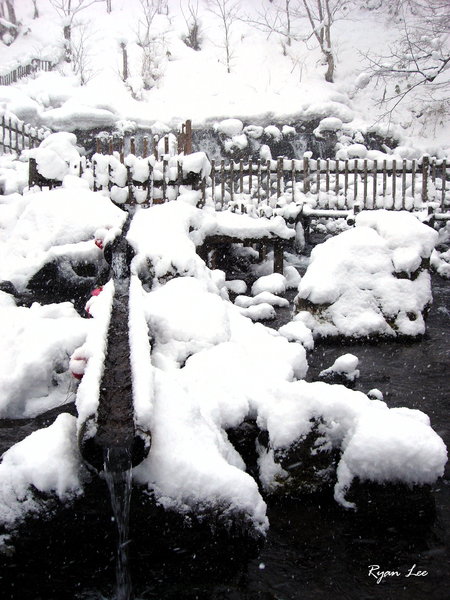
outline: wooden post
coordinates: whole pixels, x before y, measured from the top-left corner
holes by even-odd
[[[358,182],[358,159],[354,159],[354,204],[357,200]]]
[[[127,177],[128,197],[128,202],[129,204],[133,204],[134,197],[133,194],[133,185],[132,178],[131,167],[127,165],[126,167]]]
[[[424,203],[428,202],[428,186],[429,164],[429,156],[423,156],[422,163],[422,202]]]
[[[321,160],[319,157],[316,162],[316,192],[319,197],[320,189],[320,178],[321,164]]]
[[[109,137],[108,144],[108,153],[109,155],[113,155],[113,138],[111,137]]]
[[[309,158],[304,156],[303,161],[303,191],[305,194],[310,191],[310,184],[309,177],[310,171]]]
[[[282,157],[278,157],[277,162],[277,200],[281,197],[282,189],[283,164],[283,159]]]
[[[225,162],[223,158],[221,161],[221,204],[222,208],[223,208],[225,200]]]
[[[335,161],[335,190],[336,200],[338,199],[339,193],[339,174],[340,176],[339,167],[339,163],[340,163],[339,159]]]
[[[383,162],[383,193],[383,197],[384,199],[386,195],[387,179],[387,163],[386,158]],[[384,207],[384,201],[383,203],[383,209]]]
[[[397,175],[396,168],[396,162],[397,161],[393,160],[392,165],[392,192],[393,204],[392,208],[395,209],[396,189],[396,173]]]
[[[291,164],[291,172],[292,192],[292,202],[295,202],[295,182],[296,184],[295,177],[295,161],[296,160],[292,159]]]
[[[330,187],[330,160],[328,157],[326,160],[326,191],[328,194]]]
[[[37,178],[37,168],[36,159],[30,157],[29,162],[28,187],[32,187],[35,183]]]
[[[431,162],[431,177],[433,184],[435,184],[436,176],[436,159],[434,156]]]
[[[239,189],[241,194],[244,192],[243,175],[243,161],[241,157],[240,161],[239,170],[239,177],[240,185]]]
[[[271,161],[270,159],[266,161],[267,179],[266,183],[267,185],[267,189],[266,193],[267,195],[267,199],[268,203],[271,195]]]
[[[167,155],[169,154],[169,138],[167,134],[164,138],[164,154]]]
[[[143,139],[143,158],[147,158],[148,156],[148,136],[144,136]]]
[[[377,188],[377,161],[376,158],[373,162],[373,201],[372,208],[376,208]]]
[[[24,150],[26,146],[25,139],[25,123],[22,123],[21,133],[22,137],[22,150]]]
[[[364,176],[363,183],[363,208],[366,208],[367,202],[367,197],[368,177],[368,164],[367,159],[364,159],[363,168],[363,178]]]
[[[249,194],[251,194],[252,190],[252,186],[253,168],[253,163],[251,157],[249,160]]]
[[[124,139],[122,136],[119,140],[119,144],[120,160],[121,163],[124,164]]]
[[[213,158],[211,161],[211,185],[212,201],[215,208],[215,174],[216,176],[215,169],[215,161]]]
[[[166,181],[167,173],[168,161],[164,157],[163,162],[163,181],[162,186],[163,194],[162,201],[164,204],[167,198],[167,179]]]
[[[6,149],[5,141],[6,131],[6,119],[4,115],[2,117],[2,139],[3,153]]]
[[[186,137],[185,150],[185,154],[191,154],[192,152],[192,124],[191,120],[187,120],[186,123]]]
[[[263,241],[259,246],[258,255],[259,253],[259,262],[261,262],[266,258],[267,254],[267,247],[265,243]]]
[[[96,141],[96,152],[97,154],[101,154],[101,141],[97,136]]]
[[[274,273],[278,273],[283,274],[283,270],[284,254],[283,242],[274,242],[274,263],[273,270],[274,268]]]
[[[442,172],[441,179],[442,183],[441,198],[441,210],[443,211],[445,207],[446,184],[446,174],[447,166],[446,159],[443,159],[442,166]]]
[[[415,198],[415,190],[416,166],[416,161],[414,158],[412,161],[411,180],[411,184],[413,200],[413,206],[415,206],[414,200]]]
[[[135,139],[136,138],[132,137],[130,139],[130,154],[134,156],[136,155],[136,146]]]
[[[345,207],[347,204],[348,184],[348,174],[349,170],[348,167],[349,163],[348,159],[346,159],[344,165],[344,185]]]
[[[257,164],[257,194],[258,202],[260,202],[261,198],[261,161],[262,160],[258,159]]]
[[[403,159],[402,172],[402,209],[404,210],[406,207],[406,200],[405,202],[406,194],[406,159]]]
[[[229,168],[230,178],[230,202],[232,203],[234,199],[234,163],[233,159],[231,159]]]

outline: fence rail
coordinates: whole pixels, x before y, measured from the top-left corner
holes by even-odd
[[[2,114],[0,122],[0,147],[3,152],[15,152],[18,154],[24,150],[38,146],[51,132],[49,129],[42,127],[35,127],[20,120],[15,116],[11,114]]]
[[[8,73],[0,75],[0,85],[10,85],[22,78],[30,75],[38,71],[51,71],[55,67],[57,63],[49,60],[45,60],[34,58],[31,61],[24,65],[20,65]]]

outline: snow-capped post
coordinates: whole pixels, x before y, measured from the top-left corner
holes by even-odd
[[[373,190],[372,191],[373,201],[372,208],[376,208],[377,188],[377,162],[376,158],[373,162],[372,179]]]
[[[130,140],[130,154],[132,155],[136,155],[135,137],[131,137]]]
[[[392,190],[393,208],[395,207],[396,193],[396,179],[397,173],[396,166],[396,162],[397,161],[393,160],[392,165]]]
[[[367,205],[367,197],[368,177],[368,163],[367,159],[364,159],[363,166],[363,174],[364,172],[363,179],[363,207],[365,208]]]
[[[422,202],[425,203],[428,201],[428,186],[429,164],[429,155],[424,155],[422,159]]]
[[[310,184],[309,177],[310,171],[309,158],[306,156],[304,156],[303,161],[303,191],[306,195],[310,190]]]

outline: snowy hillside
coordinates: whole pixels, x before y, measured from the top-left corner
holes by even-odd
[[[93,127],[122,129],[129,127],[148,128],[158,121],[173,127],[190,117],[195,127],[228,117],[236,117],[248,122],[311,121],[332,117],[327,126],[338,131],[338,143],[358,142],[368,130],[396,139],[398,144],[405,146],[404,157],[410,158],[411,148],[439,156],[447,155],[449,127],[446,123],[445,92],[448,74],[443,70],[437,74],[436,89],[397,79],[384,81],[384,74],[373,74],[375,62],[394,50],[406,27],[401,11],[394,15],[392,2],[364,0],[342,4],[335,13],[330,32],[334,63],[333,84],[325,81],[327,66],[305,11],[300,14],[301,1],[291,3],[248,0],[233,3],[228,0],[175,1],[111,0],[111,13],[107,12],[107,2],[81,2],[81,11],[65,17],[54,6],[68,3],[45,0],[37,1],[39,17],[34,19],[33,2],[16,0],[15,7],[19,28],[17,38],[8,45],[2,44],[1,73],[5,74],[32,58],[60,59],[53,72],[39,72],[12,85],[0,87],[0,105],[27,122],[45,125],[56,130],[73,130]],[[432,42],[435,47],[429,58],[439,68],[448,54],[448,35],[444,26],[440,37],[431,40],[422,35],[424,51]],[[195,18],[198,24],[200,50],[196,51],[183,42],[191,29]],[[64,61],[63,24],[71,24],[71,62]],[[411,87],[393,113],[388,111],[398,100],[380,104],[381,100],[405,93]],[[229,45],[226,49],[224,20],[220,18],[220,7],[224,8]],[[286,6],[290,6],[290,32],[288,36]],[[392,70],[397,68],[391,56],[390,63]]]

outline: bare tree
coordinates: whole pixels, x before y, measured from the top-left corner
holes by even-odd
[[[157,14],[167,14],[168,9],[166,0],[140,0],[142,10],[138,22],[138,26],[136,34],[137,38],[137,43],[142,50],[141,75],[145,89],[150,89],[155,85],[162,75],[162,64],[167,55],[167,50],[164,36],[159,33],[156,35],[151,32],[153,22]]]
[[[93,55],[92,49],[93,33],[87,22],[78,22],[73,27],[71,42],[72,65],[75,73],[78,77],[82,86],[86,84],[94,76]]]
[[[316,0],[315,6],[312,0],[302,0],[312,31],[309,37],[314,36],[319,45],[321,51],[327,66],[325,77],[326,82],[333,82],[334,78],[335,60],[332,46],[331,33],[331,29],[337,14],[343,3],[341,0]]]
[[[279,34],[284,55],[287,55],[286,46],[290,47],[295,36],[293,33],[293,26],[294,16],[293,11],[297,8],[298,0],[270,0],[270,4],[261,6],[252,17],[246,17],[246,21],[261,30],[267,32],[269,36],[273,33]]]
[[[5,1],[8,17],[7,17],[9,22],[14,25],[18,25],[18,22],[16,16],[14,4],[14,0],[3,0]]]
[[[223,38],[226,60],[227,73],[231,73],[231,63],[233,55],[232,30],[234,23],[238,20],[240,9],[240,3],[236,0],[209,0],[208,5],[209,10],[220,20],[223,32],[224,40]]]
[[[401,26],[400,34],[397,42],[391,45],[383,56],[372,53],[365,54],[369,67],[370,74],[375,81],[384,85],[384,93],[380,103],[386,107],[386,114],[391,114],[408,95],[415,91],[415,112],[424,112],[449,113],[450,87],[450,4],[445,0],[399,0],[396,4],[397,15]]]
[[[183,40],[187,46],[197,51],[201,49],[202,36],[201,35],[201,23],[199,17],[199,9],[198,0],[195,3],[190,0],[188,2],[188,15],[186,15],[183,9],[182,2],[180,2],[180,6],[188,31],[187,35],[183,39]]]
[[[33,19],[35,19],[39,18],[39,12],[37,4],[37,0],[32,0],[34,9]]]
[[[57,12],[63,21],[63,30],[65,50],[65,57],[67,62],[70,62],[72,58],[71,53],[71,37],[74,20],[81,11],[98,2],[103,2],[103,0],[50,0],[50,2]]]

